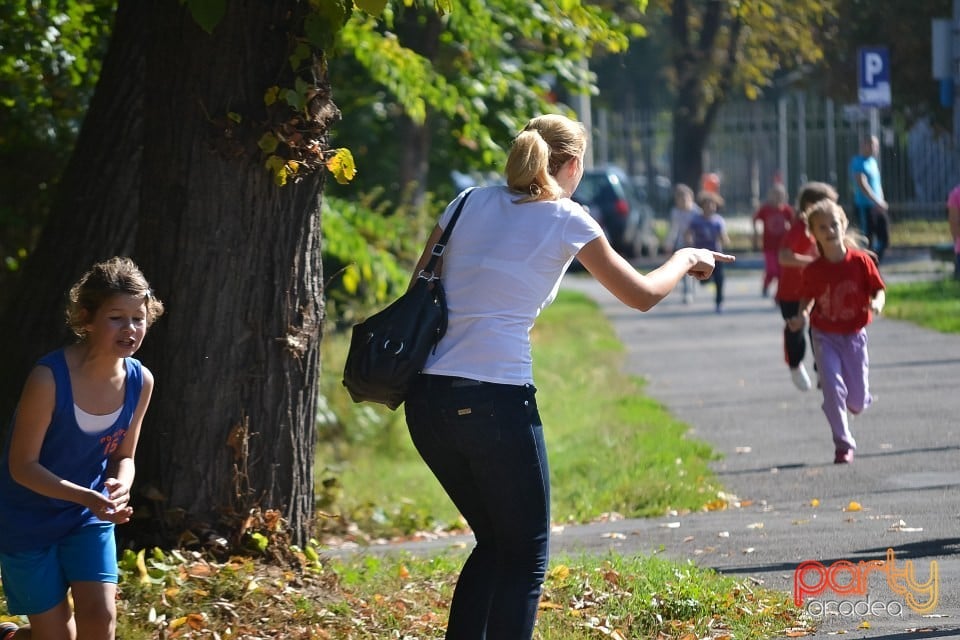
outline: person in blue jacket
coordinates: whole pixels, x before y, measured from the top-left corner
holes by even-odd
[[[27,377],[0,462],[0,522],[4,523],[0,543],[0,572],[10,614],[26,616],[30,624],[21,627],[9,622],[0,623],[0,640],[31,638],[115,638],[116,619],[117,557],[114,526],[129,521],[133,510],[128,504],[135,471],[134,456],[143,419],[155,384],[151,372],[132,356],[139,349],[149,326],[164,312],[163,303],[154,296],[140,269],[128,258],[117,257],[94,265],[70,290],[66,321],[79,340],[42,357]]]

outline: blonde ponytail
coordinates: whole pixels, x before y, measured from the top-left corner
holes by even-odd
[[[578,157],[584,152],[586,144],[586,132],[582,124],[560,115],[548,114],[531,119],[514,140],[506,163],[505,174],[508,187],[522,196],[515,202],[521,203],[540,201],[557,200],[565,195],[555,176],[561,167],[573,157]]]

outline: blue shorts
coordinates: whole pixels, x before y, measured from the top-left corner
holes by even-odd
[[[70,584],[76,582],[118,583],[118,572],[114,523],[99,523],[83,527],[65,538],[50,546],[42,549],[11,553],[0,553],[0,574],[10,613],[14,615],[34,615],[48,611],[64,600]]]

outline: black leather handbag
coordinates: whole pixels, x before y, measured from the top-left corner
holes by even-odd
[[[444,290],[439,276],[434,270],[444,250],[469,194],[463,197],[441,236],[432,249],[430,259],[409,290],[384,309],[353,326],[342,382],[355,402],[367,401],[384,404],[394,411],[404,401],[413,380],[421,371],[429,354],[446,332],[447,324],[447,308]]]

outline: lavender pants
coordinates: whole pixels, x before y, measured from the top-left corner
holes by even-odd
[[[868,341],[865,328],[851,334],[828,333],[814,328],[812,332],[813,346],[823,393],[822,409],[831,427],[836,450],[856,449],[856,442],[850,430],[848,413],[855,415],[866,409],[872,402],[868,382],[869,362],[867,345]]]

